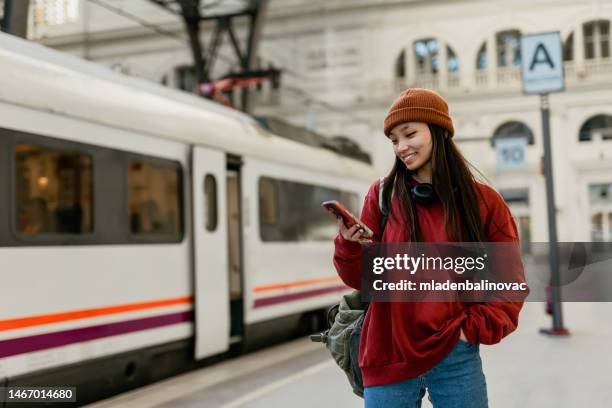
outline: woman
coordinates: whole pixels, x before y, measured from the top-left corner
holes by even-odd
[[[392,105],[384,121],[384,132],[392,144],[395,157],[394,167],[384,181],[383,198],[391,210],[383,232],[380,227],[381,215],[379,207],[379,180],[371,186],[365,199],[360,219],[373,230],[375,242],[518,242],[517,229],[507,206],[499,194],[490,187],[476,181],[467,164],[452,139],[454,132],[446,101],[437,93],[424,89],[414,88],[405,90]],[[359,365],[363,373],[365,407],[420,407],[426,388],[434,407],[488,407],[487,390],[479,352],[479,344],[495,344],[516,329],[522,302],[463,303],[457,302],[372,302],[365,317],[360,342]],[[342,280],[351,287],[360,289],[360,243],[363,239],[358,225],[348,229],[339,221],[340,232],[335,240],[334,264]],[[431,182],[434,192],[428,200],[418,199],[412,191],[413,186]]]

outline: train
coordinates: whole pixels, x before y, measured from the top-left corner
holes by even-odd
[[[273,133],[251,116],[205,99],[145,80],[127,76],[107,68],[22,39],[0,33],[0,386],[76,386],[78,404],[94,401],[153,382],[232,353],[269,344],[305,325],[314,330],[326,308],[349,289],[338,277],[331,262],[337,222],[322,210],[320,202],[336,198],[358,213],[364,193],[377,176],[371,164],[330,149],[304,144]]]

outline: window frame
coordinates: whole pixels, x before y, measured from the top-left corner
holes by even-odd
[[[186,205],[189,201],[185,187],[185,171],[181,161],[133,153],[123,150],[99,146],[84,142],[64,139],[60,137],[37,133],[32,133],[0,127],[0,187],[9,193],[0,197],[4,204],[0,200],[0,247],[14,247],[104,245],[163,244],[183,242],[187,234],[187,210]],[[92,162],[92,219],[93,232],[84,234],[61,234],[53,233],[36,236],[24,235],[18,231],[16,192],[16,160],[15,149],[18,144],[31,144],[90,155]],[[179,168],[179,185],[180,235],[147,237],[131,235],[129,220],[127,185],[128,173],[128,166],[130,158],[146,159],[147,162],[155,161],[165,163],[171,162]]]
[[[100,183],[97,167],[99,151],[97,147],[85,144],[52,137],[15,131],[9,131],[13,134],[8,143],[9,166],[8,173],[10,194],[8,220],[10,235],[18,243],[37,245],[84,245],[93,244],[100,240],[97,219],[99,218],[98,209],[96,204],[97,188]],[[17,223],[18,214],[17,203],[17,186],[16,178],[17,174],[16,147],[21,144],[30,144],[54,150],[59,150],[86,155],[91,158],[92,202],[92,230],[81,234],[61,233],[47,233],[39,235],[27,235],[20,232]]]
[[[280,179],[273,177],[263,175],[259,175],[257,183],[257,192],[258,210],[258,214],[257,214],[260,232],[261,236],[261,226],[263,225],[266,227],[273,227],[278,225],[280,216],[278,182]],[[261,210],[262,212],[261,203],[261,185],[264,180],[271,182],[271,190],[273,194],[274,208],[274,216],[275,222],[271,223],[262,223]]]
[[[204,198],[204,206],[205,210],[204,217],[204,227],[207,232],[213,233],[218,230],[219,222],[219,204],[218,187],[217,178],[215,174],[211,172],[207,172],[204,176],[202,180],[202,191]],[[212,180],[212,185],[214,189],[214,196],[211,198],[207,189],[207,180]],[[214,223],[213,227],[209,226],[209,222],[211,218],[211,213],[214,213]],[[210,205],[211,203],[211,199],[214,207],[214,211],[211,211]]]
[[[64,26],[70,24],[76,24],[82,21],[82,2],[78,0],[74,0],[74,6],[76,6],[76,16],[73,18],[69,18],[70,0],[61,0],[62,17],[64,17],[64,21],[47,21],[44,15],[46,14],[44,9],[50,5],[45,4],[45,0],[38,1],[34,0],[30,6],[32,8],[33,20],[33,24],[36,29],[42,29],[52,27]],[[38,13],[43,15],[43,21],[37,21]]]
[[[515,28],[503,30],[495,32],[495,49],[497,60],[497,66],[493,69],[519,67],[520,69],[522,58],[520,42],[522,34],[521,30]],[[503,65],[502,62],[506,62],[503,57],[505,54],[506,49],[503,48],[506,46],[506,41],[511,41],[512,51],[511,60],[509,64]],[[518,55],[518,65],[516,61]]]
[[[282,189],[279,183],[289,183],[304,186],[315,189],[319,188],[321,189],[334,190],[339,193],[338,200],[342,200],[346,198],[344,205],[349,205],[348,195],[353,196],[354,202],[357,206],[356,210],[349,208],[349,210],[354,211],[355,215],[359,216],[358,212],[360,205],[360,201],[359,194],[353,191],[344,189],[340,189],[336,186],[322,185],[312,181],[306,181],[289,178],[282,178],[268,174],[258,174],[256,186],[257,186],[256,195],[258,204],[256,221],[258,230],[258,238],[260,243],[265,244],[318,244],[328,242],[328,240],[310,239],[303,240],[299,239],[287,239],[287,236],[280,239],[270,239],[265,236],[264,228],[275,229],[282,228],[282,212],[280,200]],[[261,189],[261,181],[265,179],[272,181],[274,190],[276,203],[276,215],[277,221],[273,224],[263,224],[259,204]],[[320,212],[325,216],[323,207]],[[331,223],[336,223],[330,217]]]
[[[127,240],[131,243],[181,243],[185,237],[185,215],[186,211],[185,206],[185,193],[184,170],[182,164],[177,160],[163,158],[137,153],[130,152],[125,154],[124,165],[124,181],[125,191],[123,195],[124,199],[123,207],[126,215],[125,230]],[[130,161],[139,160],[151,165],[156,165],[164,167],[174,167],[178,172],[178,184],[177,188],[178,192],[179,230],[179,234],[136,234],[132,232],[129,207],[130,203],[129,191],[130,187],[129,182],[129,171]]]
[[[587,119],[583,120],[578,130],[578,136],[577,140],[578,144],[586,143],[584,144],[593,143],[592,124],[590,129],[588,130],[588,134],[583,138],[582,135],[587,132],[584,129],[589,122],[591,122],[602,117],[604,121],[610,121],[612,124],[612,115],[605,113],[600,113],[589,116]],[[609,142],[612,138],[604,137],[603,136],[600,138],[600,142]]]
[[[439,74],[441,68],[439,59],[440,49],[440,41],[435,37],[424,37],[413,41],[412,44],[412,50],[414,61],[414,66],[416,75],[435,75]],[[424,43],[427,50],[427,52],[421,56],[417,50],[417,43]],[[435,42],[436,51],[432,52],[429,48],[429,43]],[[420,66],[419,58],[423,58],[423,67]],[[429,71],[425,70],[429,67]]]
[[[0,246],[10,246],[13,242],[13,237],[10,231],[10,225],[11,199],[13,196],[10,185],[11,158],[10,147],[11,138],[4,128],[0,128],[0,191],[8,192],[9,193],[0,195]],[[8,137],[4,137],[6,132]]]
[[[496,147],[496,141],[498,140],[517,137],[524,137],[527,143],[527,147],[536,146],[535,134],[528,124],[523,121],[517,120],[508,120],[503,122],[494,129],[493,133],[490,138],[490,143],[492,148],[495,149]],[[522,125],[530,133],[523,135],[516,134],[516,136],[502,133],[499,133],[501,129],[509,125],[515,125],[518,124]]]
[[[488,54],[487,45],[487,41],[484,41],[478,49],[476,54],[475,67],[475,72],[485,72],[488,68],[488,63],[490,58]]]

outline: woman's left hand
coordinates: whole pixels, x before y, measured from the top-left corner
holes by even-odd
[[[462,327],[460,330],[460,340],[464,340],[463,341],[467,342],[467,339],[464,333]]]

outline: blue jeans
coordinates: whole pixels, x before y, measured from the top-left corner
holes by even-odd
[[[430,400],[434,408],[488,408],[488,402],[485,377],[482,368],[482,363],[479,353],[479,344],[473,344],[460,340],[447,357],[429,371],[415,378],[396,383],[365,388],[364,392],[365,408],[419,408],[426,389],[428,390]]]

